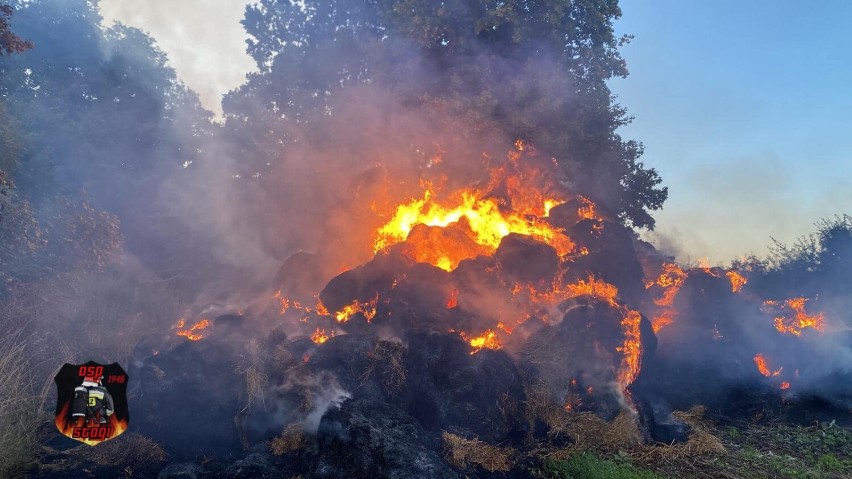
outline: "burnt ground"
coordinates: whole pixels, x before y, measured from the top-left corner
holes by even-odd
[[[273,441],[260,443],[241,453],[216,457],[201,456],[191,460],[175,460],[153,441],[131,432],[95,448],[54,438],[41,445],[37,469],[30,471],[30,477],[73,478],[107,478],[158,477],[162,478],[339,477],[322,461],[344,463],[348,477],[526,477],[552,478],[573,477],[604,478],[725,478],[729,479],[782,478],[788,479],[819,478],[836,479],[852,477],[852,427],[829,421],[796,424],[769,411],[757,411],[748,419],[713,418],[701,420],[701,430],[717,439],[721,448],[711,444],[641,446],[574,444],[555,447],[551,441],[541,440],[530,443],[521,451],[483,443],[474,444],[460,462],[454,459],[454,450],[446,441],[437,449],[441,454],[404,448],[406,437],[423,433],[412,421],[392,415],[373,425],[362,424],[352,430],[363,433],[370,428],[381,435],[365,440],[385,442],[381,447],[372,446],[378,455],[387,454],[387,463],[396,463],[398,473],[385,474],[376,458],[346,457],[346,451],[315,437],[305,437],[296,444],[282,445]],[[355,404],[333,414],[331,424],[356,413],[362,406]],[[319,463],[305,458],[322,457]]]

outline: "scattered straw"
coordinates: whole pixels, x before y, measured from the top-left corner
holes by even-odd
[[[548,435],[552,437],[568,433],[568,426],[570,422],[570,415],[565,409],[563,405],[554,400],[547,385],[542,382],[525,387],[526,403],[525,411],[530,433],[531,435],[536,421],[540,421],[548,427]]]
[[[566,430],[575,441],[574,448],[591,448],[608,451],[613,451],[636,447],[642,443],[642,437],[635,414],[624,409],[611,422],[607,422],[590,412],[579,413],[571,415]]]
[[[271,440],[269,446],[273,454],[277,456],[300,449],[304,443],[304,431],[302,426],[298,424],[292,424],[286,427],[281,435]]]
[[[405,347],[401,344],[389,341],[377,340],[372,350],[367,353],[370,360],[365,370],[361,375],[360,380],[361,384],[363,384],[374,375],[377,375],[379,383],[385,393],[392,396],[399,392],[404,384],[407,377],[407,373],[404,366],[404,361]]]
[[[136,468],[146,464],[164,462],[168,456],[159,444],[144,436],[132,433],[126,433],[114,439],[102,442],[97,447],[79,446],[69,451],[69,454],[91,460],[102,466],[132,467]]]
[[[514,449],[508,448],[500,448],[476,439],[466,439],[446,431],[442,433],[442,437],[446,451],[446,460],[454,466],[462,469],[466,468],[471,464],[479,465],[489,472],[508,472],[511,468],[511,458],[515,453]]]
[[[635,459],[647,462],[663,459],[689,458],[707,455],[716,456],[726,454],[727,450],[719,439],[708,431],[712,426],[704,417],[705,407],[698,405],[685,412],[678,411],[673,413],[675,417],[690,426],[692,430],[686,442],[677,444],[660,444],[644,446],[633,453]]]

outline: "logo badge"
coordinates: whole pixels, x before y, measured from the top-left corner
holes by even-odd
[[[104,365],[90,361],[82,365],[64,364],[54,379],[57,387],[57,403],[55,417],[55,423],[60,433],[68,437],[93,446],[118,436],[127,429],[129,422],[128,404],[126,395],[128,376],[118,363]]]

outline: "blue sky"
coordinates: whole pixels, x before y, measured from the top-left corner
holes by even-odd
[[[814,230],[814,222],[843,213],[852,214],[852,27],[852,1],[797,2],[785,0],[622,0],[623,18],[616,23],[618,32],[636,35],[633,42],[621,49],[632,75],[610,82],[620,101],[637,119],[622,131],[624,137],[642,140],[646,147],[645,162],[659,171],[671,193],[663,211],[657,212],[658,230],[646,238],[685,261],[706,257],[715,265],[751,252],[765,256],[772,237],[788,243]],[[200,95],[204,105],[218,113],[220,95],[239,85],[254,63],[245,53],[245,33],[239,23],[248,0],[146,0],[102,0],[100,4],[107,23],[118,20],[151,32],[170,59],[179,76]]]
[[[661,245],[670,244],[682,260],[710,257],[711,262],[726,262],[749,251],[765,256],[772,237],[787,243],[814,230],[815,221],[852,211],[852,2],[732,1],[625,0],[621,4],[624,16],[615,24],[618,32],[636,35],[632,43],[621,50],[631,74],[627,79],[611,81],[611,87],[636,120],[622,131],[625,137],[641,140],[646,146],[645,162],[659,171],[671,193],[663,211],[656,213],[658,232],[648,237]]]

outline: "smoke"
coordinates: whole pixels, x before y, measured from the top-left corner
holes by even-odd
[[[250,57],[245,53],[246,33],[239,24],[246,7],[250,2],[226,0],[212,1],[185,0],[177,3],[164,0],[141,2],[122,0],[103,0],[98,3],[106,27],[116,22],[148,32],[155,40],[158,46],[168,53],[168,64],[175,69],[178,77],[190,88],[198,94],[201,104],[218,118],[222,117],[221,99],[224,94],[241,84],[255,67]],[[201,17],[205,21],[190,21]]]
[[[543,290],[600,273],[649,318],[657,311],[644,287],[632,232],[613,222],[567,222],[563,226],[592,252],[572,260],[567,272],[558,269],[561,260],[553,248],[508,238],[494,256],[468,259],[451,273],[401,259],[400,248],[375,256],[372,233],[394,215],[396,205],[422,197],[427,184],[437,198],[446,198],[458,189],[487,186],[491,167],[503,164],[518,138],[543,146],[540,153],[524,153],[534,179],[569,197],[578,192],[589,194],[611,211],[621,196],[600,172],[615,168],[610,159],[591,166],[578,157],[550,158],[545,147],[561,141],[534,127],[544,122],[578,130],[577,119],[562,117],[577,104],[575,80],[557,63],[557,54],[538,44],[500,56],[482,46],[443,64],[414,44],[394,37],[390,46],[380,30],[353,36],[312,15],[345,13],[312,12],[281,45],[260,37],[249,43],[259,70],[224,98],[224,122],[213,122],[193,92],[180,82],[161,51],[141,32],[120,26],[101,31],[99,17],[83,1],[34,2],[16,16],[21,35],[36,41],[36,51],[4,63],[3,91],[12,112],[29,122],[28,156],[17,181],[44,216],[54,207],[53,195],[88,196],[94,205],[119,217],[128,269],[167,286],[182,304],[151,315],[125,314],[155,332],[140,341],[136,353],[168,333],[179,309],[189,322],[212,317],[212,334],[198,345],[182,342],[156,360],[137,361],[156,391],[181,400],[180,377],[191,383],[191,392],[210,391],[228,399],[240,413],[209,412],[225,435],[248,407],[252,409],[247,428],[262,436],[298,422],[314,433],[324,413],[357,393],[333,373],[347,369],[331,358],[333,372],[307,369],[302,365],[317,347],[303,336],[316,317],[315,295],[319,294],[331,313],[354,300],[367,302],[394,287],[394,295],[377,303],[373,335],[402,338],[410,330],[481,334],[501,321],[515,330],[506,349],[556,385],[562,401],[568,393],[612,396],[624,407],[623,386],[614,380],[624,366],[624,311],[618,308],[575,308],[555,301],[530,315],[529,304],[514,298],[513,285],[534,285]],[[726,277],[694,270],[678,297],[676,322],[660,331],[657,358],[648,357],[646,386],[680,406],[725,389],[705,378],[777,387],[788,379],[796,390],[848,394],[840,386],[834,391],[828,378],[850,374],[850,349],[841,334],[780,335],[760,303],[774,288],[766,285],[734,294]],[[812,303],[831,317],[830,331],[848,331],[848,291]],[[283,319],[273,294],[278,289],[302,303],[303,317]],[[456,337],[446,341],[459,365],[497,360],[473,358]],[[755,354],[765,354],[783,374],[763,380],[753,364]],[[357,2],[339,2],[350,10],[346,27],[373,23]],[[249,9],[245,22],[249,29],[266,8],[296,8],[289,2],[264,2]],[[671,234],[658,249],[672,255],[698,243]],[[364,331],[367,320],[338,324],[326,314],[328,333]],[[211,371],[226,371],[215,385],[206,379]],[[653,334],[642,331],[643,348],[652,343]],[[718,189],[722,199],[739,188]],[[565,385],[579,378],[577,392]],[[429,95],[453,88],[454,95]],[[456,306],[446,304],[454,289]],[[406,377],[401,367],[390,378]],[[463,229],[459,224],[441,234]]]

